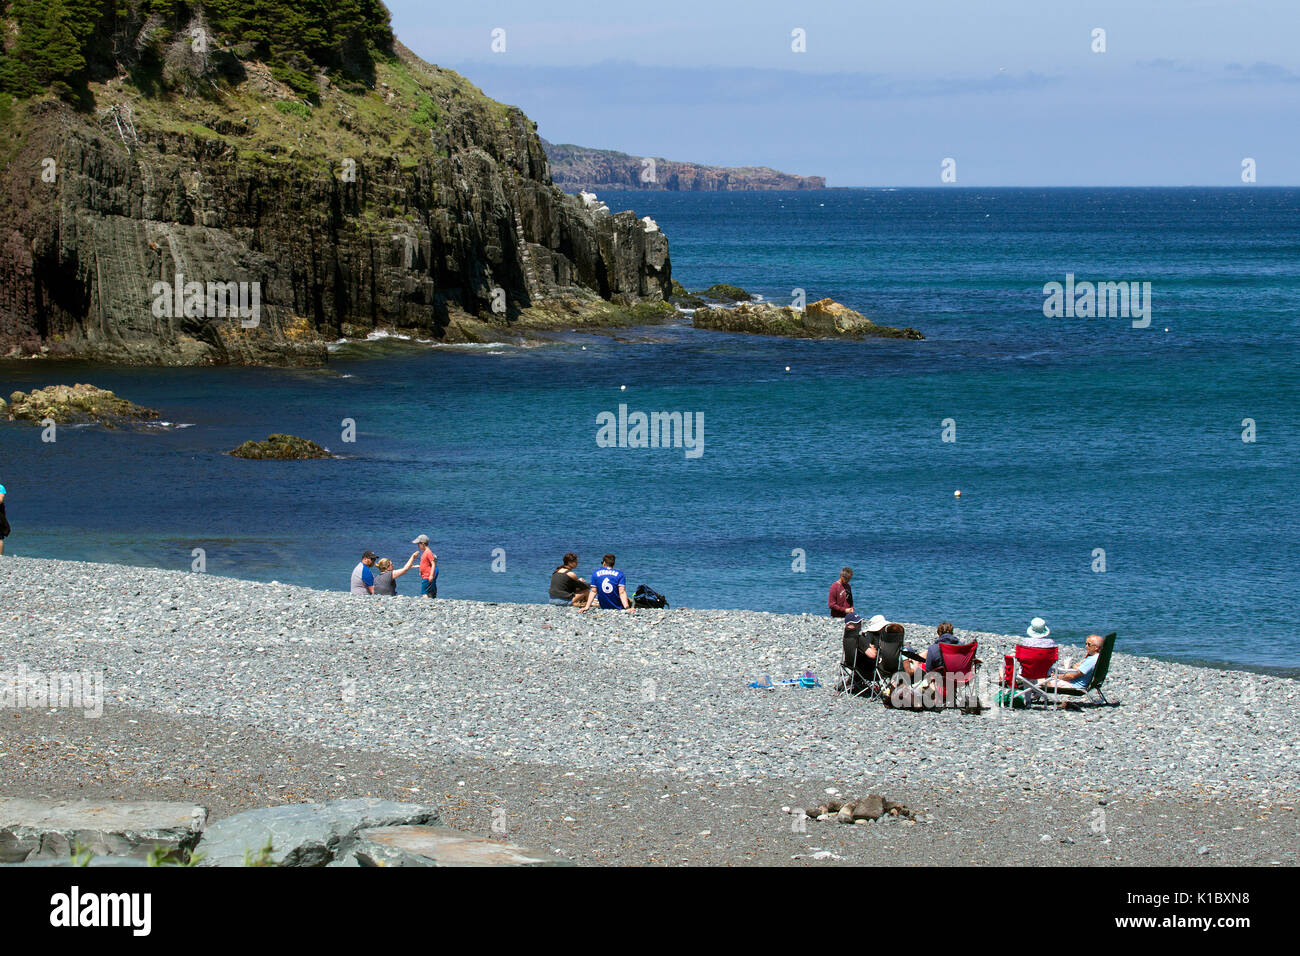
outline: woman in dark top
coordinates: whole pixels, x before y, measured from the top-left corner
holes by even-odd
[[[549,591],[549,603],[558,606],[581,606],[586,602],[589,585],[575,574],[574,570],[578,564],[578,556],[573,553],[565,553],[562,564],[553,571]]]
[[[392,561],[387,558],[382,558],[376,563],[375,568],[379,573],[375,578],[373,594],[380,595],[396,596],[397,579],[408,572],[412,567],[418,555],[413,554],[403,568],[394,571]]]

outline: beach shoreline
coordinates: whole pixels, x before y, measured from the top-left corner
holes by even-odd
[[[1122,705],[1079,712],[986,710],[980,715],[905,712],[831,694],[841,622],[809,615],[680,610],[582,615],[549,606],[402,598],[393,602],[195,574],[7,556],[0,560],[0,673],[98,673],[102,682],[102,716],[46,707],[0,708],[0,778],[0,792],[14,796],[194,799],[220,816],[252,805],[370,794],[415,802],[433,790],[452,824],[482,831],[504,809],[511,838],[587,863],[1027,862],[1230,864],[1294,864],[1298,797],[1295,680],[1171,664],[1123,654],[1122,634],[1105,687]],[[809,820],[803,832],[783,807],[816,806],[830,789],[850,798],[875,791],[921,811],[921,819],[850,827]],[[788,677],[807,668],[817,672],[823,687],[752,690],[746,684],[758,676]],[[986,671],[1015,638],[978,634]],[[908,644],[919,645],[928,630],[908,625]]]

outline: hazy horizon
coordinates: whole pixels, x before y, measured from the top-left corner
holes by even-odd
[[[649,16],[644,8],[559,0],[542,11],[520,0],[501,0],[434,14],[414,0],[390,0],[395,33],[417,56],[460,72],[491,97],[524,109],[548,141],[719,166],[768,166],[788,173],[825,176],[830,187],[857,188],[946,186],[1288,186],[1300,184],[1300,16],[1283,0],[1152,0],[1139,8],[1111,0],[1040,9],[1030,0],[989,0],[978,12],[951,0],[919,0],[905,9],[867,10],[841,0],[796,6],[764,0],[703,5],[663,0]],[[940,182],[943,160],[954,159],[956,182]],[[1242,182],[1243,161],[1254,160],[1255,184]]]

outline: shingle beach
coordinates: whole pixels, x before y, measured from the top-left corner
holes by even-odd
[[[103,673],[102,717],[77,709],[6,705],[0,709],[0,793],[6,796],[194,800],[221,817],[257,805],[363,795],[438,803],[451,826],[499,832],[581,863],[1043,863],[1296,864],[1300,859],[1298,682],[1289,678],[1184,665],[1126,655],[1121,633],[1105,688],[1122,706],[1071,711],[906,712],[832,694],[841,625],[824,616],[709,610],[578,613],[545,605],[369,597],[185,573],[6,556],[0,562],[0,674]],[[785,810],[873,792],[907,804],[920,818],[850,826],[800,819]],[[976,640],[990,677],[1016,638],[957,630]],[[821,688],[749,689],[756,677],[788,678],[809,669],[820,677]],[[925,647],[933,628],[907,625],[909,645]]]

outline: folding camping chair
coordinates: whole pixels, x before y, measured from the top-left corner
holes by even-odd
[[[839,678],[834,692],[838,695],[860,696],[869,693],[872,675],[859,671],[860,639],[863,622],[859,619],[845,624],[842,641],[843,647],[843,654],[838,663]]]
[[[977,685],[973,684],[977,669],[983,663],[975,657],[978,646],[978,640],[967,644],[957,645],[944,643],[939,645],[943,661],[943,673],[937,685],[938,696],[945,706],[954,706],[959,694],[964,694],[966,701],[961,706],[964,711],[972,711],[978,713],[982,708],[978,695]],[[969,703],[971,696],[974,696],[974,704]]]
[[[1000,684],[1005,690],[999,697],[999,706],[1014,706],[1014,698],[1018,691],[1026,705],[1038,702],[1047,703],[1049,690],[1039,687],[1036,682],[1049,676],[1059,657],[1059,648],[1055,646],[1046,648],[1017,645],[1013,654],[1004,655],[1004,666]],[[1053,703],[1056,698],[1053,691]]]
[[[872,640],[876,650],[875,664],[870,689],[872,699],[880,700],[889,692],[889,688],[902,666],[902,655],[905,636],[902,624],[891,623]]]
[[[1105,636],[1089,681],[1085,688],[1077,688],[1066,685],[1056,688],[1066,706],[1093,705],[1117,706],[1120,702],[1108,700],[1102,689],[1102,685],[1108,673],[1117,633],[1113,632]]]

